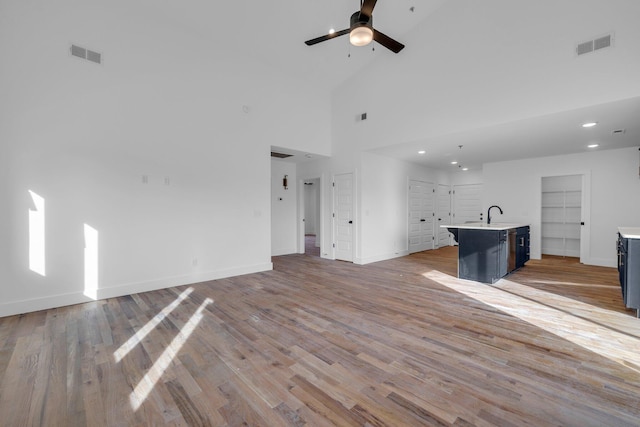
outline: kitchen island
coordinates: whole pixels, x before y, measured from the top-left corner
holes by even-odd
[[[530,224],[510,223],[499,223],[489,224],[481,222],[452,225],[441,225],[452,233],[459,246],[458,253],[458,278],[472,280],[484,283],[494,283],[501,278],[523,266],[529,260]]]
[[[622,295],[625,307],[629,308],[636,309],[636,317],[640,317],[640,227],[618,227],[618,242],[617,246],[618,252],[618,269]]]

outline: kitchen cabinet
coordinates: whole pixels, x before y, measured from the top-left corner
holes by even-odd
[[[622,295],[625,306],[636,310],[636,316],[640,317],[640,227],[619,227],[617,247],[618,255],[618,269]]]
[[[488,224],[479,222],[456,225],[445,225],[458,243],[458,277],[463,279],[472,280],[484,283],[494,283],[511,272],[523,266],[529,258],[529,226],[520,224]]]
[[[515,228],[516,230],[515,269],[523,267],[530,258],[530,227],[528,226]]]
[[[493,283],[507,274],[507,230],[486,230],[460,229],[458,236],[459,249],[458,250],[459,263],[458,278],[473,280],[485,283]]]

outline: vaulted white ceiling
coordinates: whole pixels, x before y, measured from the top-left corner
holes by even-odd
[[[179,2],[164,0],[149,2],[151,7],[164,13],[168,19],[210,40],[212,52],[221,49],[231,49],[253,57],[289,75],[305,79],[330,91],[377,57],[389,57],[390,61],[395,54],[376,44],[362,48],[353,48],[348,41],[347,35],[312,46],[306,46],[305,41],[328,33],[331,28],[338,31],[349,27],[350,15],[361,8],[358,0],[271,0],[267,1],[245,0],[223,1],[188,0]],[[446,0],[379,0],[374,8],[374,27],[389,36],[401,42],[409,31],[423,21]]]
[[[416,29],[431,25],[440,8],[456,0],[379,0],[374,11],[374,27],[406,45],[406,49],[397,55],[378,45],[356,48],[349,45],[348,35],[307,47],[303,41],[328,33],[330,28],[340,30],[348,27],[350,14],[359,9],[358,0],[272,0],[264,2],[249,0],[218,2],[199,0],[172,1],[156,0],[148,4],[172,21],[210,41],[212,53],[219,49],[242,52],[286,75],[305,80],[327,91],[335,91],[342,84],[370,67],[375,67],[382,61],[397,61],[400,55],[414,55],[427,41],[417,40]],[[373,149],[376,153],[445,170],[457,170],[449,163],[454,160],[471,169],[479,169],[483,163],[521,158],[585,152],[589,143],[599,143],[598,150],[640,145],[640,98],[630,93],[629,98],[557,112],[481,127],[405,141],[396,141],[391,145]],[[569,46],[588,36],[597,36],[603,27],[608,31],[617,30],[597,20],[597,16],[591,21],[571,22],[571,29],[560,42]],[[559,26],[570,7],[548,11],[548,21]],[[599,125],[588,130],[579,126],[586,121],[598,121]],[[503,33],[508,35],[512,24],[505,19]],[[487,1],[486,7],[500,8],[501,2]],[[309,160],[302,152],[289,160]],[[545,38],[544,22],[540,22],[540,37]],[[535,45],[526,44],[522,49],[537,49]],[[417,151],[425,149],[426,153],[420,156]],[[577,7],[582,2],[572,1]],[[448,43],[445,38],[438,43]],[[602,86],[605,82],[593,82]],[[503,40],[494,40],[499,45]],[[612,133],[622,129],[623,133]]]

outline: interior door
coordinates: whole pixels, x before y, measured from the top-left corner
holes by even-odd
[[[436,220],[435,225],[437,230],[436,233],[437,237],[436,242],[436,246],[439,247],[449,246],[451,241],[450,234],[446,228],[441,228],[440,225],[446,225],[451,223],[451,192],[450,185],[438,184],[437,189],[437,193]]]
[[[409,231],[408,229],[409,252],[412,253],[432,249],[434,248],[435,191],[435,184],[416,180],[409,180]]]
[[[463,185],[453,185],[453,223],[459,224],[467,222],[474,222],[483,221],[482,200],[482,184],[467,184]]]
[[[345,174],[340,174],[335,176],[334,187],[334,218],[335,252],[335,259],[352,262],[353,260],[354,235],[353,212],[353,174],[349,173]]]

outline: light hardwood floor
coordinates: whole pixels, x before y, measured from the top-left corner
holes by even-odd
[[[230,426],[415,426],[419,425],[496,426],[551,425],[600,426],[640,425],[640,321],[622,305],[616,269],[583,266],[573,260],[551,257],[529,262],[525,268],[491,286],[456,279],[456,248],[445,248],[363,266],[325,260],[302,254],[274,258],[274,271],[152,292],[0,319],[0,425],[101,426],[193,425]]]

